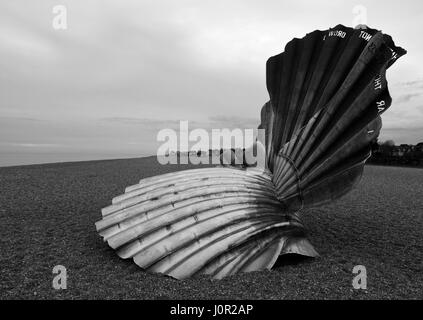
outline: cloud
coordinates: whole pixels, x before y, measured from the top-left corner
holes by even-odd
[[[420,92],[415,92],[417,93],[412,93],[404,94],[400,95],[397,99],[396,97],[396,103],[404,103],[408,102],[414,98],[419,97],[423,94]]]
[[[396,144],[407,143],[416,144],[423,141],[423,126],[418,127],[412,127],[414,128],[407,127],[383,128],[382,133],[379,138],[379,141],[394,140]]]
[[[1,122],[11,122],[15,121],[20,122],[18,121],[33,122],[41,122],[45,120],[40,119],[22,116],[1,116],[0,121]]]
[[[181,121],[188,121],[189,128],[202,128],[207,130],[229,128],[239,128],[243,129],[252,128],[257,128],[259,124],[259,117],[255,118],[232,116],[217,115],[215,116],[211,116],[206,119],[196,120],[185,119],[175,120],[171,119],[165,120],[146,118],[115,117],[100,118],[100,121],[108,123],[113,123],[121,125],[140,126],[151,129],[156,129],[169,128],[179,130]]]
[[[400,85],[408,87],[421,88],[423,88],[423,79],[419,79],[415,80],[409,81],[399,83]]]
[[[260,119],[259,115],[255,118],[242,117],[238,116],[228,116],[216,115],[218,116],[213,116],[209,117],[210,122],[211,120],[211,125],[216,127],[217,128],[231,128],[252,129],[256,129],[260,123]]]
[[[53,148],[62,147],[65,145],[60,144],[42,143],[24,143],[6,142],[2,142],[0,145],[4,145],[9,146],[27,148]]]
[[[54,0],[44,0],[36,3],[24,0],[4,1],[0,4],[0,118],[0,142],[65,145],[74,150],[99,150],[114,154],[137,151],[138,144],[142,144],[144,153],[155,154],[157,131],[163,128],[178,129],[180,120],[188,120],[190,128],[256,128],[259,123],[261,106],[269,99],[265,84],[265,63],[268,57],[280,53],[288,41],[295,37],[301,37],[315,29],[325,29],[340,23],[350,26],[354,18],[352,10],[357,3],[353,0],[337,3],[327,0],[312,2],[303,0],[289,1],[223,1],[163,0],[123,1],[97,0],[64,0],[59,2],[68,8],[68,29],[59,31],[52,29],[52,9],[58,2]],[[411,3],[406,6],[392,0],[385,5],[391,10],[381,10],[379,4],[364,0],[369,17],[369,24],[392,35],[396,42],[408,50],[408,54],[388,71],[394,103],[383,119],[388,129],[391,124],[400,123],[403,128],[423,122],[422,106],[423,68],[420,62],[423,45],[410,30],[421,30],[420,3]],[[413,131],[408,138],[405,130],[402,139],[412,142],[417,138]],[[49,149],[59,152],[62,148],[58,146]]]
[[[105,118],[101,118],[100,121],[104,121],[105,122],[122,124],[127,125],[135,125],[139,126],[140,125],[146,127],[155,127],[179,126],[179,121],[175,120],[163,120],[147,118],[142,118],[120,117],[107,117]]]

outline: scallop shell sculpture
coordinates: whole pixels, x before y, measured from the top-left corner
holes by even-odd
[[[306,231],[300,220],[299,210],[332,201],[347,193],[360,179],[365,162],[371,154],[370,142],[378,136],[381,126],[381,115],[391,104],[386,78],[386,70],[407,51],[394,45],[391,37],[375,29],[354,29],[339,25],[332,29],[312,32],[301,39],[294,39],[287,44],[284,52],[267,60],[267,84],[270,100],[262,107],[260,128],[265,129],[266,170],[258,168],[221,167],[186,170],[143,179],[136,185],[127,187],[124,194],[114,198],[111,205],[102,210],[102,219],[96,223],[97,231],[122,259],[132,258],[137,265],[149,271],[162,273],[180,279],[199,274],[208,274],[216,279],[242,272],[270,269],[281,254],[292,253],[314,257],[318,255],[306,237]]]

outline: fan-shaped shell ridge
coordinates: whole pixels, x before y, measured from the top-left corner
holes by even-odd
[[[262,108],[260,128],[265,130],[265,144],[256,144],[265,149],[267,168],[237,167],[230,166],[184,170],[143,179],[137,184],[127,187],[124,193],[114,198],[109,206],[102,209],[102,219],[96,223],[96,229],[112,249],[123,259],[132,259],[140,268],[182,279],[198,274],[207,274],[215,278],[220,278],[238,273],[272,268],[279,255],[289,253],[318,256],[308,240],[298,210],[319,205],[343,196],[360,181],[365,161],[372,155],[370,145],[378,136],[382,126],[381,116],[392,103],[385,71],[407,51],[396,46],[390,36],[371,28],[349,28],[341,24],[326,30],[317,30],[287,43],[284,52],[268,58],[266,65],[266,83],[270,99]]]
[[[354,156],[360,149],[363,154],[369,155],[371,141],[376,138],[380,130],[376,120],[392,103],[387,84],[386,70],[407,51],[396,46],[391,37],[375,29],[355,29],[338,25],[327,30],[312,32],[300,39],[296,38],[287,44],[284,52],[268,59],[267,64],[267,86],[271,100],[263,107],[261,127],[266,129],[268,166],[273,173],[273,178],[279,199],[285,202],[297,192],[297,198],[302,198],[309,184],[318,177],[330,176],[332,170],[341,164],[347,168],[364,165],[363,156],[359,157]],[[345,183],[345,190],[351,187],[351,183]]]

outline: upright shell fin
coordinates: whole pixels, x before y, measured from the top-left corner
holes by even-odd
[[[359,179],[365,162],[371,153],[370,143],[378,136],[381,126],[380,115],[392,104],[387,86],[386,71],[406,51],[395,46],[390,36],[373,29],[353,29],[339,25],[332,29],[312,32],[301,39],[294,39],[286,45],[285,52],[270,58],[267,63],[267,84],[270,100],[262,109],[261,127],[266,129],[268,153],[268,165],[273,174],[278,198],[292,210],[297,210],[305,206],[319,205],[332,200],[348,192]]]

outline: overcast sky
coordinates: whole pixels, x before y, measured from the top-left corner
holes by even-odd
[[[265,83],[265,62],[269,56],[280,53],[288,41],[295,37],[301,37],[315,29],[326,29],[341,23],[351,27],[354,22],[353,7],[363,4],[367,11],[367,24],[393,36],[397,44],[408,50],[408,54],[400,59],[387,73],[393,104],[383,117],[383,127],[380,140],[392,139],[397,143],[416,143],[423,140],[423,76],[421,31],[423,26],[423,13],[421,1],[258,1],[195,1],[173,0],[135,1],[75,0],[39,1],[13,0],[0,3],[0,166],[13,164],[154,155],[159,144],[156,140],[158,129],[178,127],[178,120],[189,120],[194,127],[216,128],[254,127],[258,125],[260,108],[268,99]],[[52,26],[53,15],[52,8],[56,5],[66,5],[68,29],[56,31]]]

